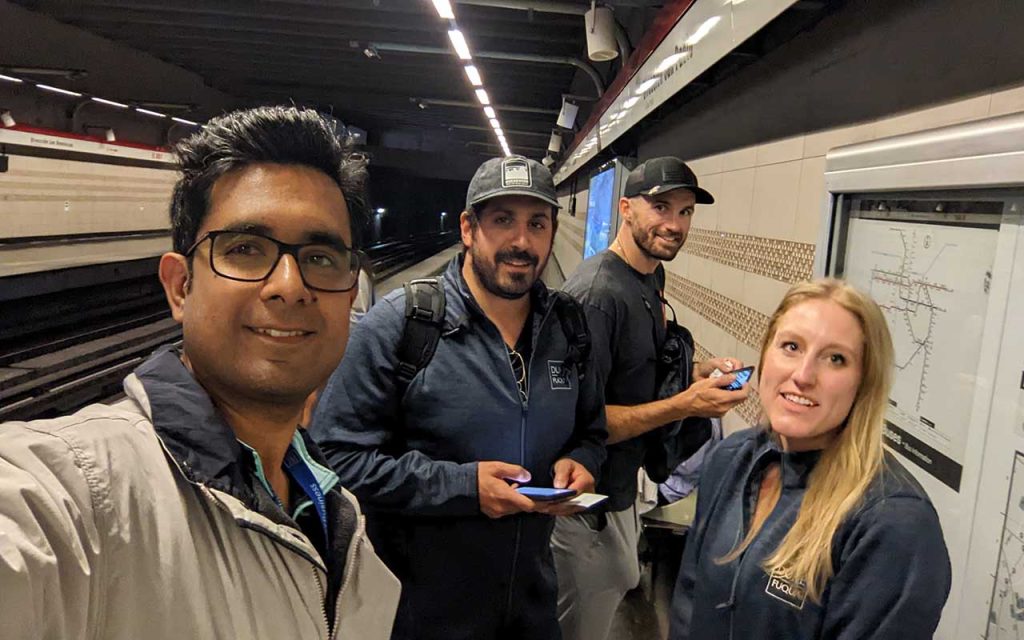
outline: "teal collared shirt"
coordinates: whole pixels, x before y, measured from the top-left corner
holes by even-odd
[[[313,460],[309,454],[304,441],[297,428],[289,446],[289,451],[294,453],[315,480],[324,496],[339,483],[339,479],[336,473]],[[280,506],[282,502],[271,486],[266,477],[262,461],[257,451],[243,442],[239,441],[242,446],[252,454],[255,469],[257,477],[267,491]],[[304,488],[306,498],[297,503],[290,514],[295,521],[313,502],[312,498]]]

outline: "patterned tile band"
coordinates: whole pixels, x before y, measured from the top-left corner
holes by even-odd
[[[815,245],[778,239],[723,232],[693,227],[682,250],[684,252],[745,271],[788,283],[793,283],[808,279],[812,276]]]
[[[734,409],[743,419],[747,423],[752,426],[756,424],[760,416],[761,408],[760,400],[757,391],[752,389],[749,398]],[[714,355],[700,344],[695,342],[695,360],[699,362],[711,359]]]
[[[666,272],[666,294],[680,302],[738,339],[756,350],[760,348],[760,342],[767,328],[769,317],[758,311],[673,273]]]

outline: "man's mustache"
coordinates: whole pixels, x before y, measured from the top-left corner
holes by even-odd
[[[511,261],[522,262],[527,262],[536,267],[540,258],[526,251],[506,250],[497,253],[496,258],[496,262],[507,262]]]

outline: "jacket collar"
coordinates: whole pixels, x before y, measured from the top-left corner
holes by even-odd
[[[133,375],[143,389],[135,389],[131,382],[126,382],[126,392],[143,406],[148,406],[150,420],[166,450],[188,480],[229,493],[250,507],[265,514],[273,510],[271,497],[255,490],[252,479],[259,478],[259,462],[252,450],[238,440],[232,428],[227,424],[207,393],[182,362],[178,351],[172,347],[164,347],[139,366]],[[325,493],[337,484],[337,477],[329,468],[327,461],[304,429],[297,429],[292,445],[308,465]]]
[[[803,489],[807,487],[809,476],[819,461],[823,450],[816,450],[796,452],[787,452],[783,450],[777,436],[766,428],[761,427],[757,436],[758,444],[754,458],[756,467],[760,467],[764,464],[777,460],[781,466],[783,486],[787,488]]]

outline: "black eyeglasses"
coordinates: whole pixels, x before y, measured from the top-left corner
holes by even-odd
[[[189,256],[205,241],[210,240],[210,267],[217,275],[237,281],[254,282],[265,280],[271,275],[283,255],[291,255],[296,260],[303,283],[310,289],[327,292],[342,292],[351,290],[357,283],[363,255],[339,243],[321,243],[289,244],[268,236],[256,233],[225,230],[215,230],[205,234],[194,243],[184,255]]]

